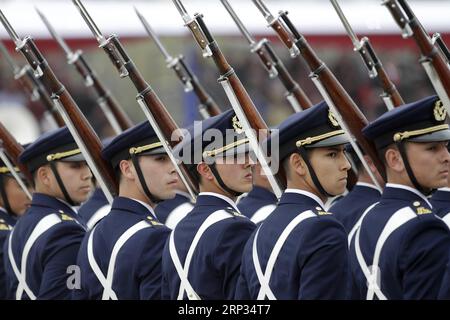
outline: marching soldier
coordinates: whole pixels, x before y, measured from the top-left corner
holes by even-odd
[[[358,158],[351,145],[347,145],[346,148],[347,154],[350,158],[358,173],[358,181],[351,191],[333,204],[328,211],[333,213],[334,217],[342,223],[348,235],[349,243],[354,234],[359,226],[365,212],[373,205],[378,202],[381,195],[380,191],[373,183],[369,175],[366,171],[360,159]],[[377,170],[370,158],[366,156],[364,156],[366,162],[374,175],[379,175]]]
[[[111,210],[85,237],[81,246],[77,261],[81,271],[81,289],[74,291],[73,299],[159,299],[161,295],[161,260],[162,250],[171,230],[157,220],[153,208],[158,201],[174,197],[178,178],[173,165],[148,121],[144,121],[115,137],[102,151],[102,156],[109,161],[117,174],[119,182],[119,196],[114,199]]]
[[[191,202],[191,198],[182,181],[179,179],[175,188],[176,194],[174,198],[165,200],[157,204],[155,211],[156,216],[160,222],[166,225],[169,229],[174,229],[177,224],[192,210],[194,205]]]
[[[22,216],[30,205],[30,201],[15,179],[12,175],[8,167],[0,159],[0,300],[6,298],[6,285],[5,281],[4,258],[5,258],[4,245],[5,240],[16,223],[18,218]],[[15,170],[20,174],[18,169]]]
[[[344,153],[344,144],[348,142],[345,134],[324,101],[323,102],[304,111],[292,115],[279,125],[277,134],[279,135],[279,160],[286,173],[287,181],[287,188],[282,195],[276,208],[251,236],[246,244],[242,258],[242,264],[235,299],[325,299],[346,299],[349,274],[347,241],[345,229],[336,219],[324,210],[324,202],[328,197],[343,193],[346,187],[347,175],[350,165]]]
[[[254,165],[253,186],[251,191],[237,202],[237,206],[241,213],[249,218],[253,222],[256,224],[263,222],[271,212],[275,209],[278,199],[272,191],[267,178],[262,171],[261,164]]]
[[[30,207],[25,215],[17,223],[6,241],[7,252],[5,262],[7,291],[11,299],[65,299],[71,296],[71,288],[68,281],[72,268],[76,263],[76,256],[85,231],[72,207],[86,200],[91,191],[91,172],[68,129],[64,127],[59,129],[46,133],[27,147],[19,157],[19,161],[28,167],[34,178],[35,189]]]
[[[432,207],[426,196],[434,189],[446,185],[449,172],[450,155],[447,149],[450,133],[449,126],[445,124],[446,112],[440,100],[435,95],[397,108],[386,113],[363,129],[363,133],[369,140],[373,141],[385,164],[387,176],[387,183],[378,204],[366,213],[360,227],[353,238],[350,249],[350,256],[354,287],[352,297],[362,299],[433,299],[437,298],[447,260],[450,243],[450,233],[444,222],[432,213]]]
[[[241,125],[231,109],[221,114],[202,121],[201,129],[197,133],[197,125],[192,126],[189,136],[185,137],[176,151],[177,156],[182,155],[182,160],[196,178],[200,191],[193,209],[173,230],[163,252],[163,280],[162,295],[164,299],[233,299],[236,282],[238,277],[242,251],[245,243],[256,226],[239,212],[234,200],[241,194],[250,191],[252,184],[252,165],[249,158],[249,144]]]

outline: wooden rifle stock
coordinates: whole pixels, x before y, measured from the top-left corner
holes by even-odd
[[[179,55],[178,59],[178,63],[172,67],[175,71],[182,82],[184,82],[182,78],[186,76],[182,73],[184,71],[189,79],[193,90],[198,99],[201,104],[201,108],[203,108],[210,117],[218,115],[222,112],[219,107],[215,101],[208,93],[202,85],[198,79],[184,62],[184,57]],[[183,71],[179,69],[181,67]]]
[[[168,112],[166,108],[157,95],[144,78],[137,68],[135,64],[128,55],[116,35],[113,35],[108,38],[107,43],[103,47],[105,51],[111,59],[114,57],[119,58],[121,63],[116,63],[117,60],[113,62],[120,72],[126,76],[129,76],[131,80],[138,92],[137,99],[141,99],[145,102],[145,106],[152,115],[159,126],[166,140],[171,147],[173,147],[181,141],[181,136],[172,136],[178,133],[177,129],[179,129],[172,117]],[[195,179],[187,169],[183,163],[179,163],[179,167],[183,175],[186,179],[191,189],[196,193],[198,193],[198,187]],[[120,59],[117,55],[117,52],[120,56]]]
[[[412,11],[406,1],[402,0],[389,0],[384,2],[384,3],[400,27],[405,28],[405,25],[408,25],[412,32],[412,35],[416,43],[420,50],[423,60],[427,60],[431,62],[442,84],[447,96],[450,97],[450,71],[445,60],[439,52],[438,48],[434,46],[429,36],[424,29],[416,16]],[[407,17],[404,16],[400,8],[397,4],[400,4],[406,14]]]
[[[23,146],[17,142],[17,141],[0,121],[0,140],[3,142],[2,145],[6,152],[13,162],[19,169],[24,175],[30,184],[30,185],[34,185],[33,182],[33,178],[27,167],[19,162],[19,156],[24,150]]]
[[[98,137],[88,122],[71,96],[65,88],[59,81],[45,59],[40,52],[31,38],[27,37],[23,40],[23,45],[19,48],[33,69],[41,75],[40,78],[47,91],[51,93],[53,100],[58,99],[75,127],[80,137],[85,144],[87,149],[105,182],[112,195],[118,195],[118,184],[114,173],[111,166],[101,156],[102,145]]]
[[[98,103],[100,104],[104,101],[113,115],[120,127],[122,131],[123,131],[133,126],[133,125],[129,117],[125,113],[115,98],[111,94],[107,88],[105,87],[96,74],[90,67],[86,61],[81,51],[79,50],[75,53],[76,57],[72,60],[77,70],[85,80],[90,79],[92,82],[92,86],[98,96]]]
[[[292,33],[295,39],[295,43],[304,59],[311,71],[310,77],[317,77],[320,81],[335,106],[338,110],[349,129],[351,134],[354,136],[365,152],[372,160],[380,173],[384,178],[385,174],[385,169],[383,164],[379,157],[373,142],[366,139],[362,133],[362,129],[369,123],[365,117],[325,63],[319,59],[304,37],[299,33],[287,16],[287,12],[280,12],[280,16]]]

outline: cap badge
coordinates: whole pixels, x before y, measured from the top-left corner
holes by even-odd
[[[435,120],[438,121],[444,121],[446,116],[446,110],[441,100],[437,100],[434,106],[433,112]]]
[[[329,110],[328,117],[328,118],[333,127],[339,127],[339,124],[337,120],[335,115],[330,111]]]
[[[236,115],[232,118],[232,125],[234,129],[237,134],[240,134],[244,132],[243,128]]]

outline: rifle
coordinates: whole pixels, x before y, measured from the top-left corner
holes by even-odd
[[[33,178],[31,174],[26,166],[19,162],[19,156],[23,151],[24,149],[22,145],[16,141],[16,140],[12,135],[0,121],[0,139],[2,142],[2,146],[5,150],[14,163],[24,175],[28,182],[30,182],[30,185],[33,185]]]
[[[73,64],[82,77],[83,77],[85,86],[93,88],[98,97],[97,99],[97,103],[101,108],[113,130],[118,134],[132,126],[132,122],[115,99],[110,92],[102,83],[96,74],[86,61],[83,54],[82,50],[77,50],[73,52],[61,36],[58,35],[46,17],[37,7],[36,10],[40,17],[52,36],[64,51],[65,52],[68,64]]]
[[[200,113],[204,119],[220,114],[221,111],[217,104],[204,88],[192,71],[186,64],[184,60],[184,56],[180,55],[175,58],[171,56],[161,42],[158,37],[142,14],[135,8],[136,13],[148,34],[153,40],[165,58],[167,68],[172,69],[182,83],[185,91],[186,92],[194,91],[200,103],[199,108]]]
[[[385,0],[381,3],[385,5],[402,31],[402,35],[404,38],[413,37],[420,50],[422,56],[420,60],[419,60],[426,72],[448,113],[450,113],[450,69],[444,58],[440,53],[438,48],[434,44],[416,16],[405,0]]]
[[[105,38],[83,5],[80,0],[73,0],[74,5],[79,9],[80,13],[90,29],[99,43],[99,47],[103,48],[106,53],[120,73],[121,78],[129,76],[131,80],[138,92],[136,98],[139,105],[153,128],[166,151],[174,166],[194,201],[197,188],[195,181],[183,163],[179,164],[173,154],[172,148],[180,141],[179,137],[172,137],[177,131],[178,127],[164,105],[151,87],[145,80],[134,63],[128,55],[116,35],[111,35],[107,38]]]
[[[449,66],[450,68],[450,51],[442,39],[440,33],[437,33],[437,32],[433,34],[432,39],[431,39],[433,44],[437,46],[446,59],[447,63]]]
[[[343,129],[354,136],[365,152],[372,160],[380,173],[383,177],[385,176],[384,165],[380,159],[373,143],[365,138],[361,130],[367,125],[368,121],[325,63],[320,59],[309,45],[306,39],[301,35],[287,16],[288,11],[280,11],[277,19],[279,28],[274,29],[282,40],[287,34],[299,49],[301,54],[311,71],[310,77],[329,106],[336,116]],[[354,140],[350,136],[350,143],[376,186],[381,190],[381,182],[378,182],[366,162],[360,149]],[[268,21],[275,19],[261,0],[252,0]]]
[[[36,76],[40,78],[47,91],[51,93],[51,98],[58,110],[84,156],[88,164],[109,202],[112,203],[113,195],[117,194],[118,186],[114,173],[110,165],[102,158],[100,153],[102,146],[98,137],[88,122],[71,96],[60,81],[56,77],[53,71],[46,60],[37,47],[31,37],[27,36],[23,40],[19,37],[6,18],[0,9],[0,19],[6,30],[16,45],[16,50],[20,50],[32,68]]]
[[[276,175],[274,175],[262,150],[258,143],[256,133],[268,132],[268,128],[236,74],[231,66],[227,61],[221,50],[204,23],[202,15],[197,13],[191,18],[184,7],[180,0],[172,0],[183,19],[186,25],[192,33],[196,41],[202,50],[204,57],[212,57],[220,73],[219,82],[223,87],[231,104],[245,131],[251,146],[255,153],[271,185],[273,191],[278,198],[281,196],[282,191],[281,184],[284,184],[285,178],[281,176],[280,172]]]
[[[220,0],[236,24],[243,35],[250,44],[251,52],[255,52],[258,56],[263,65],[268,72],[271,79],[278,76],[287,91],[285,95],[295,112],[299,112],[312,106],[311,102],[299,85],[292,77],[274,50],[269,40],[268,41],[265,37],[258,42],[252,37],[227,0]]]
[[[36,79],[30,66],[26,65],[21,68],[15,62],[2,42],[0,40],[0,50],[8,63],[11,67],[14,75],[14,79],[17,80],[25,92],[30,95],[31,101],[35,101],[40,100],[43,105],[51,116],[55,123],[55,126],[60,127],[64,126],[64,122],[63,120],[57,111],[52,101],[49,97],[45,90],[39,82],[38,79]]]
[[[9,159],[4,149],[2,140],[0,140],[0,158],[4,163],[7,168],[19,185],[20,187],[26,195],[31,201],[32,197],[32,196],[27,187],[22,179],[18,174],[16,171],[16,169]],[[30,185],[33,185],[30,181]]]
[[[359,40],[349,23],[336,0],[330,0],[343,24],[354,46],[354,51],[357,51],[360,55],[368,71],[370,78],[378,78],[380,84],[383,90],[381,97],[389,110],[404,104],[404,101],[398,91],[394,84],[390,79],[381,62],[378,58],[367,36]]]

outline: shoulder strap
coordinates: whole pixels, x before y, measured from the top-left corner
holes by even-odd
[[[8,242],[8,254],[11,265],[16,277],[18,281],[18,285],[16,291],[16,300],[21,300],[24,290],[28,296],[31,300],[35,300],[36,296],[29,287],[26,281],[26,273],[27,261],[28,255],[32,247],[38,238],[53,226],[61,222],[61,218],[56,214],[48,214],[37,223],[26,242],[22,252],[21,263],[21,269],[19,270],[16,263],[12,250],[12,241],[14,230],[10,234]]]
[[[270,214],[276,207],[276,205],[274,204],[270,204],[260,208],[254,213],[250,219],[252,222],[256,224],[266,219]]]
[[[125,243],[135,234],[139,231],[145,228],[151,227],[151,225],[145,221],[140,221],[126,230],[119,238],[114,245],[110,259],[107,272],[107,276],[105,277],[97,263],[94,256],[93,247],[93,235],[97,227],[94,228],[89,236],[87,248],[88,254],[88,260],[91,267],[94,273],[101,284],[104,288],[102,296],[102,300],[118,300],[117,296],[112,287],[115,265],[117,258],[118,253]]]
[[[291,233],[300,223],[309,218],[315,217],[316,215],[313,211],[309,210],[301,213],[296,216],[285,228],[276,242],[269,257],[265,271],[265,273],[263,274],[258,256],[257,249],[257,239],[261,225],[258,229],[255,235],[253,243],[252,254],[254,265],[259,282],[261,286],[257,298],[259,300],[263,300],[267,296],[271,300],[276,300],[276,298],[269,286],[271,275],[273,271],[274,266],[279,254],[284,244],[288,237]]]
[[[188,251],[184,265],[184,267],[182,266],[178,255],[176,250],[174,238],[175,229],[171,234],[169,241],[169,248],[171,257],[177,272],[180,279],[180,286],[178,295],[177,299],[179,300],[183,299],[184,293],[186,291],[189,300],[199,300],[201,299],[193,289],[188,279],[188,274],[191,261],[194,252],[198,244],[200,239],[204,233],[208,228],[216,223],[225,219],[232,218],[233,216],[232,214],[224,210],[218,210],[209,215],[202,224],[198,230],[194,238]]]
[[[91,217],[87,222],[86,225],[87,229],[90,230],[103,218],[107,215],[108,215],[111,209],[111,205],[110,204],[106,204],[98,209]]]
[[[372,266],[369,269],[364,259],[360,246],[360,227],[355,238],[355,249],[358,261],[365,277],[368,283],[368,290],[366,298],[368,300],[373,300],[375,293],[379,300],[387,300],[386,296],[383,293],[380,288],[379,269],[378,264],[382,249],[386,241],[392,233],[410,220],[418,216],[408,207],[405,207],[395,212],[390,218],[383,229],[377,241],[374,253]]]
[[[193,209],[193,206],[189,201],[178,206],[170,212],[166,219],[165,224],[168,228],[173,229],[174,229],[177,224],[181,220]]]
[[[353,237],[357,230],[360,226],[364,218],[373,207],[379,203],[380,202],[376,202],[370,206],[366,209],[358,220],[355,224],[351,230],[348,235],[348,245],[350,248],[350,244]]]

